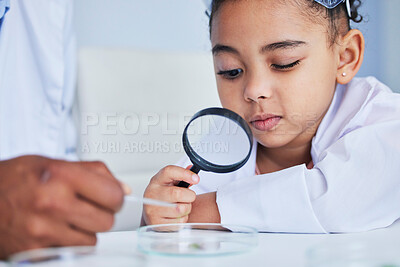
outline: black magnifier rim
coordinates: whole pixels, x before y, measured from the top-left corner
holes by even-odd
[[[226,108],[213,107],[211,108],[204,109],[193,115],[193,116],[186,126],[184,130],[182,140],[184,149],[189,158],[193,164],[202,170],[207,171],[218,173],[226,173],[234,171],[240,168],[247,162],[250,157],[253,144],[253,138],[252,133],[250,128],[244,119],[236,113]],[[198,118],[207,115],[215,115],[224,117],[230,119],[236,123],[245,130],[250,143],[249,151],[247,155],[243,160],[231,165],[218,165],[208,161],[199,156],[190,145],[188,140],[187,133],[188,128],[193,121]]]

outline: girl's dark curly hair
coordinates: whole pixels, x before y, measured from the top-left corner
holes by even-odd
[[[313,0],[277,0],[279,1],[292,4],[300,7],[304,15],[313,22],[320,23],[324,20],[327,24],[329,28],[329,41],[332,46],[340,35],[344,35],[351,29],[350,25],[350,21],[357,23],[361,22],[363,18],[359,13],[359,9],[362,4],[362,0],[350,0],[351,12],[351,17],[349,18],[345,2],[343,2],[335,8],[331,9],[326,8],[320,4]],[[210,19],[209,23],[210,31],[210,35],[212,30],[212,25],[213,19],[223,4],[229,1],[238,1],[236,0],[213,0],[212,5],[211,14],[209,14]]]

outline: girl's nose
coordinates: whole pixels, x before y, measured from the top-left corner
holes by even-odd
[[[271,81],[266,77],[267,75],[258,74],[253,76],[254,77],[250,77],[244,89],[244,97],[246,101],[259,103],[258,102],[261,100],[267,99],[271,98],[273,94],[272,85]]]

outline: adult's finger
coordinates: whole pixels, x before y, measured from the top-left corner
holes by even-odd
[[[87,168],[94,171],[101,175],[103,175],[113,177],[115,178],[111,171],[108,168],[103,162],[99,161],[83,161],[78,163],[83,166],[85,168]],[[117,180],[120,184],[123,190],[125,195],[128,195],[132,193],[132,189],[126,184],[117,179]]]
[[[73,190],[82,197],[95,203],[101,207],[116,212],[122,207],[124,193],[120,184],[116,179],[110,176],[101,175],[83,167],[79,164],[75,164],[71,162],[59,162],[56,164],[49,165],[50,179],[55,180],[62,183],[66,182],[71,185]]]
[[[314,164],[312,160],[307,164],[306,168],[307,166],[307,169],[313,169],[314,165]]]
[[[31,218],[26,222],[26,234],[27,244],[34,244],[35,247],[61,246],[72,245],[94,245],[96,242],[96,237],[94,233],[89,233],[75,229],[71,228],[69,224],[64,221],[48,217],[45,213]]]
[[[104,209],[93,203],[82,198],[73,191],[69,186],[54,180],[50,180],[37,191],[34,203],[34,207],[36,211],[52,219],[65,222],[85,231],[94,233],[108,230],[112,227],[114,219],[112,210]]]
[[[102,175],[114,177],[113,175],[106,165],[106,164],[100,161],[80,161],[82,162],[78,162],[78,164],[97,173]]]
[[[75,228],[68,225],[63,226],[65,227],[60,228],[62,235],[57,235],[54,239],[52,244],[50,245],[57,246],[93,246],[97,243],[97,238],[95,233],[91,233],[85,232]]]
[[[73,208],[65,219],[68,223],[76,228],[83,230],[90,233],[104,232],[110,230],[114,223],[114,214],[98,207],[84,200],[76,198],[72,203]]]

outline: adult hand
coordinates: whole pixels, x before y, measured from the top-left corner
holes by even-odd
[[[114,220],[114,215],[122,206],[124,193],[120,183],[113,177],[105,165],[99,162],[70,162],[55,160],[37,156],[24,156],[17,158],[0,162],[0,259],[4,259],[13,253],[29,249],[54,246],[95,245],[96,241],[96,233],[106,231],[112,227]]]
[[[307,169],[313,169],[314,168],[314,164],[312,160],[307,164],[306,168],[307,166]]]

